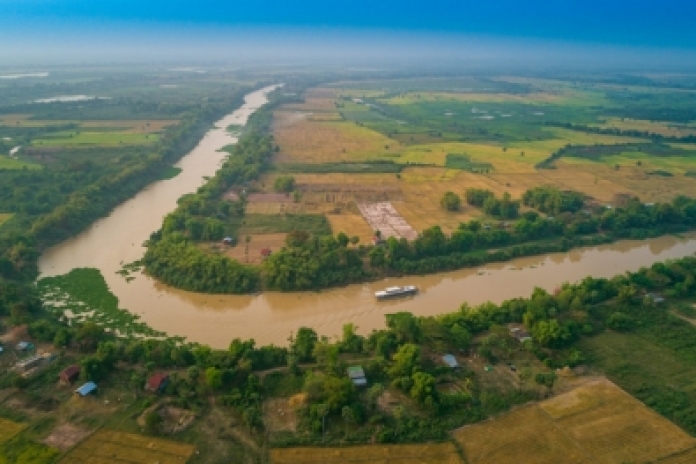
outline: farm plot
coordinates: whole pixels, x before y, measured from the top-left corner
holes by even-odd
[[[274,136],[280,152],[274,157],[274,162],[314,163],[333,162],[361,161],[380,158],[400,151],[402,147],[399,142],[375,131],[351,122],[340,121],[336,122],[314,121],[298,117],[295,113],[281,112],[276,112]]]
[[[405,238],[411,240],[417,238],[418,234],[395,209],[391,202],[380,202],[378,203],[359,203],[358,207],[361,213],[373,230],[379,230],[384,238],[394,237],[399,238]]]
[[[270,451],[270,460],[272,464],[321,463],[349,463],[394,464],[408,463],[419,464],[459,464],[463,462],[453,444],[449,443],[440,443],[438,444],[406,445],[387,445],[359,446],[336,448],[299,448],[275,449]]]
[[[108,131],[104,132],[92,131],[87,132],[77,131],[68,131],[64,132],[57,132],[45,135],[38,139],[32,141],[32,146],[108,146],[131,145],[143,145],[153,143],[158,140],[157,134],[139,133]]]
[[[454,437],[462,446],[469,463],[475,464],[495,462],[499,464],[524,462],[545,463],[599,463],[652,462],[681,453],[691,453],[696,445],[696,440],[667,420],[651,410],[606,379],[602,379],[589,382],[569,392],[534,405],[527,406],[484,423],[466,427],[453,432]]]
[[[4,443],[10,440],[15,436],[21,432],[26,426],[6,419],[0,418],[0,444]]]
[[[73,463],[77,464],[88,463],[103,464],[110,463],[149,464],[155,462],[165,463],[186,462],[194,452],[194,446],[187,444],[138,435],[105,430],[101,430],[92,435],[70,451],[58,462],[62,464],[68,464]]]

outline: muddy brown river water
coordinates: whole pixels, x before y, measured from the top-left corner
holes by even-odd
[[[481,267],[425,276],[414,276],[356,285],[314,293],[285,293],[267,292],[257,295],[243,296],[198,294],[168,287],[141,273],[130,283],[116,273],[123,264],[140,259],[145,251],[141,245],[161,224],[163,217],[176,208],[176,201],[181,195],[192,192],[217,170],[225,154],[216,150],[237,140],[224,129],[231,124],[244,124],[251,113],[265,102],[269,87],[249,94],[243,107],[221,120],[206,134],[197,147],[177,164],[183,171],[173,179],[153,183],[137,195],[116,208],[108,217],[99,220],[81,234],[46,251],[39,260],[39,267],[43,276],[64,274],[77,267],[93,267],[101,270],[111,290],[119,299],[121,307],[141,316],[142,320],[155,329],[221,348],[226,347],[234,337],[253,338],[259,343],[285,345],[291,332],[302,326],[312,327],[321,335],[338,336],[344,323],[354,322],[362,333],[384,326],[384,314],[400,311],[408,311],[418,315],[433,315],[454,311],[464,302],[474,305],[488,301],[499,302],[510,298],[530,295],[535,286],[552,290],[564,282],[575,282],[587,276],[608,277],[668,259],[682,257],[696,252],[696,235],[681,238],[669,236],[643,241],[623,241],[612,244],[520,259]],[[421,290],[417,296],[401,300],[375,301],[373,293],[389,285],[417,285]]]

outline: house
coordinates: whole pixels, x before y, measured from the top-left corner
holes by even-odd
[[[529,332],[521,328],[517,327],[515,328],[511,328],[510,330],[510,334],[521,343],[523,343],[527,341],[532,340],[532,338]]]
[[[271,249],[269,248],[262,248],[260,252],[261,255],[264,259],[269,257],[272,253]]]
[[[228,245],[232,245],[234,244],[234,240],[233,237],[227,236],[221,241],[225,244]]]
[[[353,366],[348,368],[348,375],[351,380],[355,386],[366,386],[367,382],[363,368],[360,366]]]
[[[97,386],[94,382],[90,381],[75,390],[75,394],[76,393],[82,397],[88,396],[88,395],[93,393],[97,390]]]
[[[460,366],[456,358],[451,354],[446,354],[442,356],[442,358],[443,362],[449,367],[453,369],[457,370],[461,367]]]
[[[169,375],[165,373],[156,373],[149,378],[146,384],[145,389],[152,392],[156,393],[160,393],[166,388],[170,381]]]
[[[59,375],[60,381],[65,384],[69,384],[75,381],[78,377],[80,373],[80,367],[77,365],[71,365],[62,371]]]

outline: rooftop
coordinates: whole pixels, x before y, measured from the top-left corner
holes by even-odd
[[[453,368],[459,367],[459,363],[458,362],[454,356],[450,354],[444,354],[442,358],[444,363],[450,367]]]
[[[93,392],[97,389],[97,385],[94,382],[90,381],[75,390],[76,394],[77,393],[81,396],[86,396]]]

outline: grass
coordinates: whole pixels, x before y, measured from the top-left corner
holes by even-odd
[[[330,235],[332,232],[331,227],[325,215],[311,214],[287,214],[279,215],[247,214],[237,229],[237,236],[265,234],[287,233],[298,230],[304,230],[315,235]]]
[[[463,462],[455,446],[450,443],[441,443],[439,444],[407,445],[384,445],[358,446],[335,448],[301,448],[275,449],[270,451],[270,460],[271,464],[318,463],[358,463],[391,464],[403,463],[436,464],[459,464]]]
[[[0,444],[8,442],[23,430],[27,427],[23,424],[17,423],[6,419],[0,418]]]
[[[7,170],[28,169],[41,169],[43,166],[36,164],[27,162],[12,158],[4,155],[0,155],[0,170],[7,169]]]
[[[53,462],[60,454],[58,450],[46,446],[32,441],[26,438],[20,436],[9,442],[0,445],[0,464],[43,464]]]
[[[136,464],[145,464],[155,462],[186,462],[194,452],[194,447],[188,444],[139,435],[118,432],[102,429],[83,441],[65,455],[58,463],[65,464],[81,464],[87,462],[100,464],[121,461]]]
[[[102,132],[62,131],[45,134],[41,137],[32,141],[32,146],[96,146],[144,145],[154,143],[159,139],[158,134],[139,133],[108,131]]]
[[[470,157],[464,154],[456,154],[450,153],[446,155],[445,168],[459,169],[474,172],[487,172],[493,169],[493,165],[489,163],[472,162]]]
[[[182,171],[182,169],[174,166],[168,166],[165,170],[161,172],[160,177],[161,180],[167,180],[172,179],[179,175]]]
[[[495,462],[501,464],[523,462],[548,463],[649,462],[692,449],[696,446],[696,441],[676,426],[652,411],[610,382],[603,380],[597,380],[585,384],[568,392],[537,404],[530,405],[483,423],[465,427],[452,433],[462,447],[468,463],[473,464]]]
[[[129,337],[142,336],[157,337],[165,335],[152,329],[145,324],[138,321],[138,316],[118,307],[118,299],[110,291],[100,271],[92,268],[77,268],[62,276],[48,277],[39,280],[37,286],[47,309],[75,320],[94,322],[108,330],[114,331],[120,336]]]
[[[0,227],[6,222],[12,218],[13,217],[13,213],[0,213]]]

